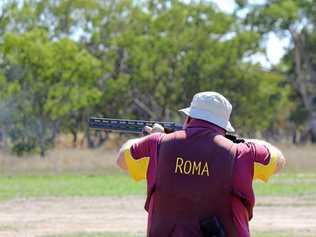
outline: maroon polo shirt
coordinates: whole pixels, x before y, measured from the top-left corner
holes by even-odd
[[[263,145],[256,144],[251,142],[247,142],[238,144],[235,159],[233,174],[233,187],[234,191],[237,195],[233,198],[232,204],[233,212],[233,218],[239,237],[246,237],[250,236],[248,222],[252,217],[252,210],[255,203],[255,198],[252,186],[252,183],[254,171],[254,162],[265,164],[269,163],[270,155],[268,149]],[[142,139],[131,147],[131,154],[134,159],[139,159],[145,157],[150,157],[147,173],[147,188],[149,191],[154,184],[154,178],[156,174],[158,155],[159,144],[164,134],[162,133],[154,133]],[[223,135],[225,134],[225,130],[211,123],[202,120],[192,119],[188,125],[188,128],[193,129],[199,129],[203,128],[212,130],[216,133]],[[147,220],[151,220],[152,210],[152,204],[155,197],[155,193],[153,193],[149,205],[145,207],[148,211],[149,216]]]

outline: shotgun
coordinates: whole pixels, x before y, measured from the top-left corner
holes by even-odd
[[[145,126],[148,126],[152,127],[156,122],[164,127],[166,133],[174,132],[175,131],[182,130],[182,125],[178,124],[174,122],[165,122],[155,121],[135,120],[121,119],[101,118],[91,117],[89,120],[89,128],[100,130],[103,130],[111,132],[130,133],[143,134],[143,130]]]
[[[119,119],[105,118],[91,117],[88,122],[91,129],[101,130],[109,132],[129,133],[140,134],[144,134],[144,126],[148,126],[152,127],[155,123],[157,123],[163,126],[166,133],[170,133],[176,131],[183,130],[182,125],[174,122],[167,122],[153,121],[139,120]],[[240,138],[233,134],[226,134],[225,137],[231,140],[235,143],[239,143],[244,142],[244,139]]]

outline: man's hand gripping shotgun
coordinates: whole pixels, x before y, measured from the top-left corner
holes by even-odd
[[[119,119],[103,118],[91,117],[89,120],[89,128],[106,131],[110,132],[129,133],[143,134],[147,132],[143,129],[147,126],[152,128],[156,124],[161,125],[164,129],[164,133],[169,133],[181,130],[183,129],[181,125],[174,122],[165,122],[155,121],[137,120]],[[244,139],[239,138],[232,134],[226,134],[226,137],[236,143],[244,142]]]

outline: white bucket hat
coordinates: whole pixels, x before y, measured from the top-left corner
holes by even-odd
[[[190,107],[179,110],[185,114],[190,117],[207,121],[219,126],[229,132],[236,132],[229,121],[231,112],[232,110],[232,106],[228,100],[222,95],[216,92],[201,92],[196,94],[195,94],[192,100]]]

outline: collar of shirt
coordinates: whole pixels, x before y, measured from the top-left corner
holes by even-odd
[[[220,135],[225,135],[225,130],[214,124],[203,120],[197,119],[193,119],[193,117],[187,126],[187,129],[194,128],[206,128],[212,130],[217,133],[222,134]]]

